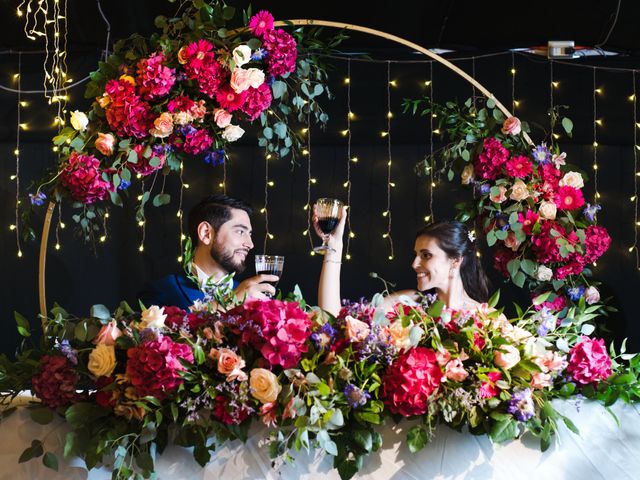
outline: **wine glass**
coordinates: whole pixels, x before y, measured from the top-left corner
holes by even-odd
[[[318,220],[318,225],[323,234],[323,245],[314,248],[315,253],[324,254],[327,252],[335,252],[335,250],[328,245],[329,235],[334,231],[340,220],[343,204],[340,200],[328,198],[319,198],[315,204],[315,214]]]
[[[274,275],[281,277],[284,265],[284,256],[272,255],[255,255],[255,267],[257,275],[264,274]],[[268,282],[276,288],[279,281],[275,281],[273,282]]]

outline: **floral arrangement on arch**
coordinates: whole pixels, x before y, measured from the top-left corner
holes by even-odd
[[[127,479],[137,474],[146,478],[154,472],[154,452],[162,453],[171,438],[176,444],[193,448],[194,459],[204,467],[217,447],[233,439],[245,440],[252,421],[260,422],[272,429],[266,443],[278,469],[299,450],[320,449],[333,457],[333,464],[343,479],[351,478],[361,468],[366,457],[380,449],[383,441],[378,425],[405,417],[421,419],[408,431],[407,446],[416,453],[430,441],[439,422],[457,428],[467,425],[474,434],[487,433],[495,442],[510,441],[528,431],[540,438],[542,450],[549,447],[560,420],[577,433],[572,421],[556,412],[549,400],[579,394],[611,403],[620,397],[626,401],[640,400],[640,356],[606,350],[603,340],[563,334],[558,317],[550,311],[529,309],[511,322],[496,308],[497,295],[476,311],[454,311],[428,297],[421,304],[405,301],[385,315],[378,294],[371,303],[345,301],[337,319],[307,306],[298,291],[285,300],[250,300],[215,311],[200,301],[187,312],[175,307],[150,307],[138,315],[124,302],[112,315],[103,305],[95,305],[87,318],[75,318],[57,305],[45,323],[43,345],[22,348],[15,361],[0,356],[0,390],[4,404],[29,388],[39,399],[30,405],[32,420],[47,425],[57,413],[67,421],[69,431],[65,437],[64,456],[83,458],[90,470],[108,456],[113,456],[113,479]],[[20,462],[43,456],[44,465],[57,469],[56,453],[44,452],[42,440],[36,438],[20,457]],[[27,339],[31,336],[28,320],[16,313],[19,332]],[[576,311],[576,322],[587,324],[592,306]],[[549,293],[534,299],[535,306],[546,302]],[[538,330],[543,321],[554,325],[545,331]],[[552,342],[555,336],[565,343]]]
[[[487,245],[493,248],[494,268],[520,288],[526,286],[533,296],[550,291],[548,300],[537,308],[547,307],[570,321],[574,307],[581,301],[591,305],[601,302],[596,282],[587,280],[591,275],[591,267],[609,248],[611,240],[606,228],[597,224],[597,214],[602,206],[587,201],[583,190],[587,176],[578,168],[568,163],[567,155],[556,145],[543,143],[532,147],[522,134],[529,131],[528,125],[515,117],[506,118],[491,98],[485,102],[468,100],[463,106],[450,102],[445,105],[433,104],[427,99],[404,100],[404,110],[437,116],[440,128],[446,131],[449,143],[432,158],[426,158],[418,167],[420,174],[438,168],[451,182],[458,174],[462,184],[472,188],[474,200],[456,205],[460,221],[475,222],[486,238]],[[561,123],[570,136],[574,125],[566,116]],[[552,122],[559,120],[557,113],[553,112]]]
[[[144,181],[147,177],[178,172],[198,158],[212,166],[225,162],[227,146],[244,136],[247,124],[259,119],[258,140],[268,155],[295,158],[304,141],[294,124],[310,115],[323,126],[329,119],[317,102],[317,97],[328,91],[324,85],[326,74],[322,62],[317,60],[314,52],[337,45],[343,37],[339,34],[328,47],[319,40],[317,30],[305,32],[300,28],[293,35],[280,28],[275,28],[273,15],[263,10],[252,16],[250,10],[244,13],[246,27],[228,31],[227,24],[235,16],[235,9],[219,1],[191,0],[180,18],[157,17],[156,24],[163,32],[146,39],[136,35],[115,45],[114,53],[93,72],[84,97],[94,98],[90,112],[75,111],[71,113],[70,126],[63,128],[53,141],[61,160],[55,172],[44,180],[30,196],[32,205],[42,205],[49,195],[60,201],[67,198],[83,209],[74,218],[88,240],[100,229],[105,199],[118,206],[123,206],[122,196],[136,178]],[[170,203],[170,197],[163,188],[153,193],[154,180],[139,198],[138,220],[144,219],[144,206],[150,199],[155,207]]]

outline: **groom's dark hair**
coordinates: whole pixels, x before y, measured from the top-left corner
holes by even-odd
[[[218,231],[223,224],[230,220],[232,215],[231,210],[236,209],[243,210],[251,217],[253,210],[250,205],[242,200],[233,198],[223,194],[217,194],[206,197],[188,211],[188,231],[194,247],[197,246],[199,241],[197,229],[199,224],[204,221],[208,222],[216,232]]]
[[[416,238],[427,236],[434,238],[437,242],[439,247],[446,253],[449,258],[461,258],[460,273],[464,289],[471,298],[481,303],[487,302],[489,297],[489,282],[478,256],[474,236],[472,236],[464,223],[455,220],[438,222],[427,225],[418,231]]]

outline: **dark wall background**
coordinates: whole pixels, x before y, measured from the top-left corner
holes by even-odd
[[[367,275],[373,271],[403,288],[415,285],[415,278],[410,266],[414,232],[422,225],[428,210],[428,181],[415,175],[414,166],[429,150],[429,119],[401,114],[400,101],[429,93],[423,82],[429,79],[429,63],[392,63],[391,76],[399,86],[390,89],[393,116],[391,130],[392,152],[392,232],[396,258],[388,260],[389,244],[381,235],[386,231],[387,145],[379,133],[386,129],[387,63],[352,61],[351,72],[352,151],[360,161],[352,165],[351,223],[356,236],[351,242],[352,260],[343,265],[343,297],[369,296],[382,286]],[[599,188],[603,210],[598,218],[615,241],[593,272],[620,311],[608,324],[615,339],[629,338],[630,349],[640,350],[640,331],[637,323],[635,299],[640,283],[634,252],[627,251],[634,241],[634,203],[629,201],[635,188],[633,103],[627,99],[634,89],[631,71],[614,71],[611,67],[638,68],[638,58],[632,55],[619,59],[583,59],[554,63],[554,103],[567,105],[576,130],[572,140],[563,134],[559,140],[570,161],[591,175],[593,131],[592,65],[599,67],[596,73],[597,86],[604,90],[597,100],[597,117],[604,121],[598,129]],[[148,207],[145,252],[137,251],[142,234],[133,217],[133,206],[141,186],[133,184],[125,209],[111,209],[107,242],[93,249],[74,236],[71,207],[63,207],[62,216],[67,228],[59,231],[61,250],[55,250],[55,222],[52,230],[47,265],[47,299],[50,306],[56,301],[71,311],[83,315],[93,303],[102,303],[113,309],[122,298],[131,301],[145,282],[178,269],[179,229],[176,216],[178,183],[172,176],[166,183],[174,201],[163,208]],[[18,310],[37,324],[38,307],[37,272],[38,244],[23,244],[24,257],[17,259],[14,233],[7,227],[14,223],[15,183],[8,179],[15,173],[16,94],[0,90],[0,228],[0,269],[0,318],[4,325],[0,351],[11,353],[17,344],[12,311]],[[282,289],[289,290],[298,283],[306,297],[314,303],[321,258],[309,256],[309,240],[301,233],[306,230],[307,158],[292,166],[286,159],[269,162],[269,179],[276,183],[269,191],[269,229],[275,238],[267,242],[267,253],[286,255]],[[334,60],[331,84],[336,99],[325,104],[331,118],[326,132],[312,128],[311,170],[316,182],[311,188],[311,200],[324,195],[346,199],[347,144],[340,132],[346,128],[346,60]],[[256,251],[262,253],[265,221],[259,210],[264,203],[265,159],[250,133],[232,150],[227,169],[227,193],[246,199],[257,208],[253,220]],[[550,65],[545,57],[516,54],[515,96],[521,103],[515,115],[540,127],[532,135],[535,142],[545,139],[550,92]],[[55,112],[37,95],[28,95],[29,106],[21,112],[30,129],[21,133],[21,191],[55,161],[49,139],[55,133],[51,123]],[[480,51],[466,49],[454,63],[470,73],[474,55],[476,78],[507,106],[511,107],[511,53],[480,58]],[[194,158],[185,168],[185,210],[207,194],[219,191],[224,171]],[[433,86],[436,101],[465,100],[473,91],[467,83],[439,65],[434,65]],[[87,39],[77,35],[69,70],[73,78],[82,78],[95,67],[99,55],[90,32]],[[468,198],[469,192],[443,178],[434,189],[435,218],[453,217],[455,203]],[[345,50],[360,52],[363,45],[375,60],[421,58],[399,49],[385,49],[354,36]],[[22,89],[38,89],[41,84],[41,55],[22,55]],[[17,55],[6,52],[0,56],[0,85],[12,86],[12,75],[17,71]],[[491,271],[494,286],[503,290],[503,304],[509,309],[512,301],[527,302],[527,294],[505,284]],[[70,110],[86,108],[88,104],[82,98],[83,86],[71,90]],[[126,30],[140,24],[127,15],[120,24],[112,14],[114,29]],[[402,35],[402,24],[396,23],[386,29]],[[586,196],[593,196],[593,181],[585,187]],[[16,39],[4,39],[4,46],[14,48]],[[35,219],[39,231],[45,207]],[[149,21],[158,11],[147,5]],[[478,37],[479,44],[488,40]]]

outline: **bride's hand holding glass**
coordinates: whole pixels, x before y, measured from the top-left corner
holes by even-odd
[[[335,213],[339,216],[337,224],[329,233],[325,233],[326,231],[321,228],[320,222],[326,214],[326,212],[320,211],[323,207],[318,203],[325,199],[321,199],[313,206],[313,224],[315,232],[323,241],[323,247],[316,247],[315,251],[322,254],[332,254],[336,253],[341,256],[343,244],[343,236],[346,222],[348,206],[340,205]]]

